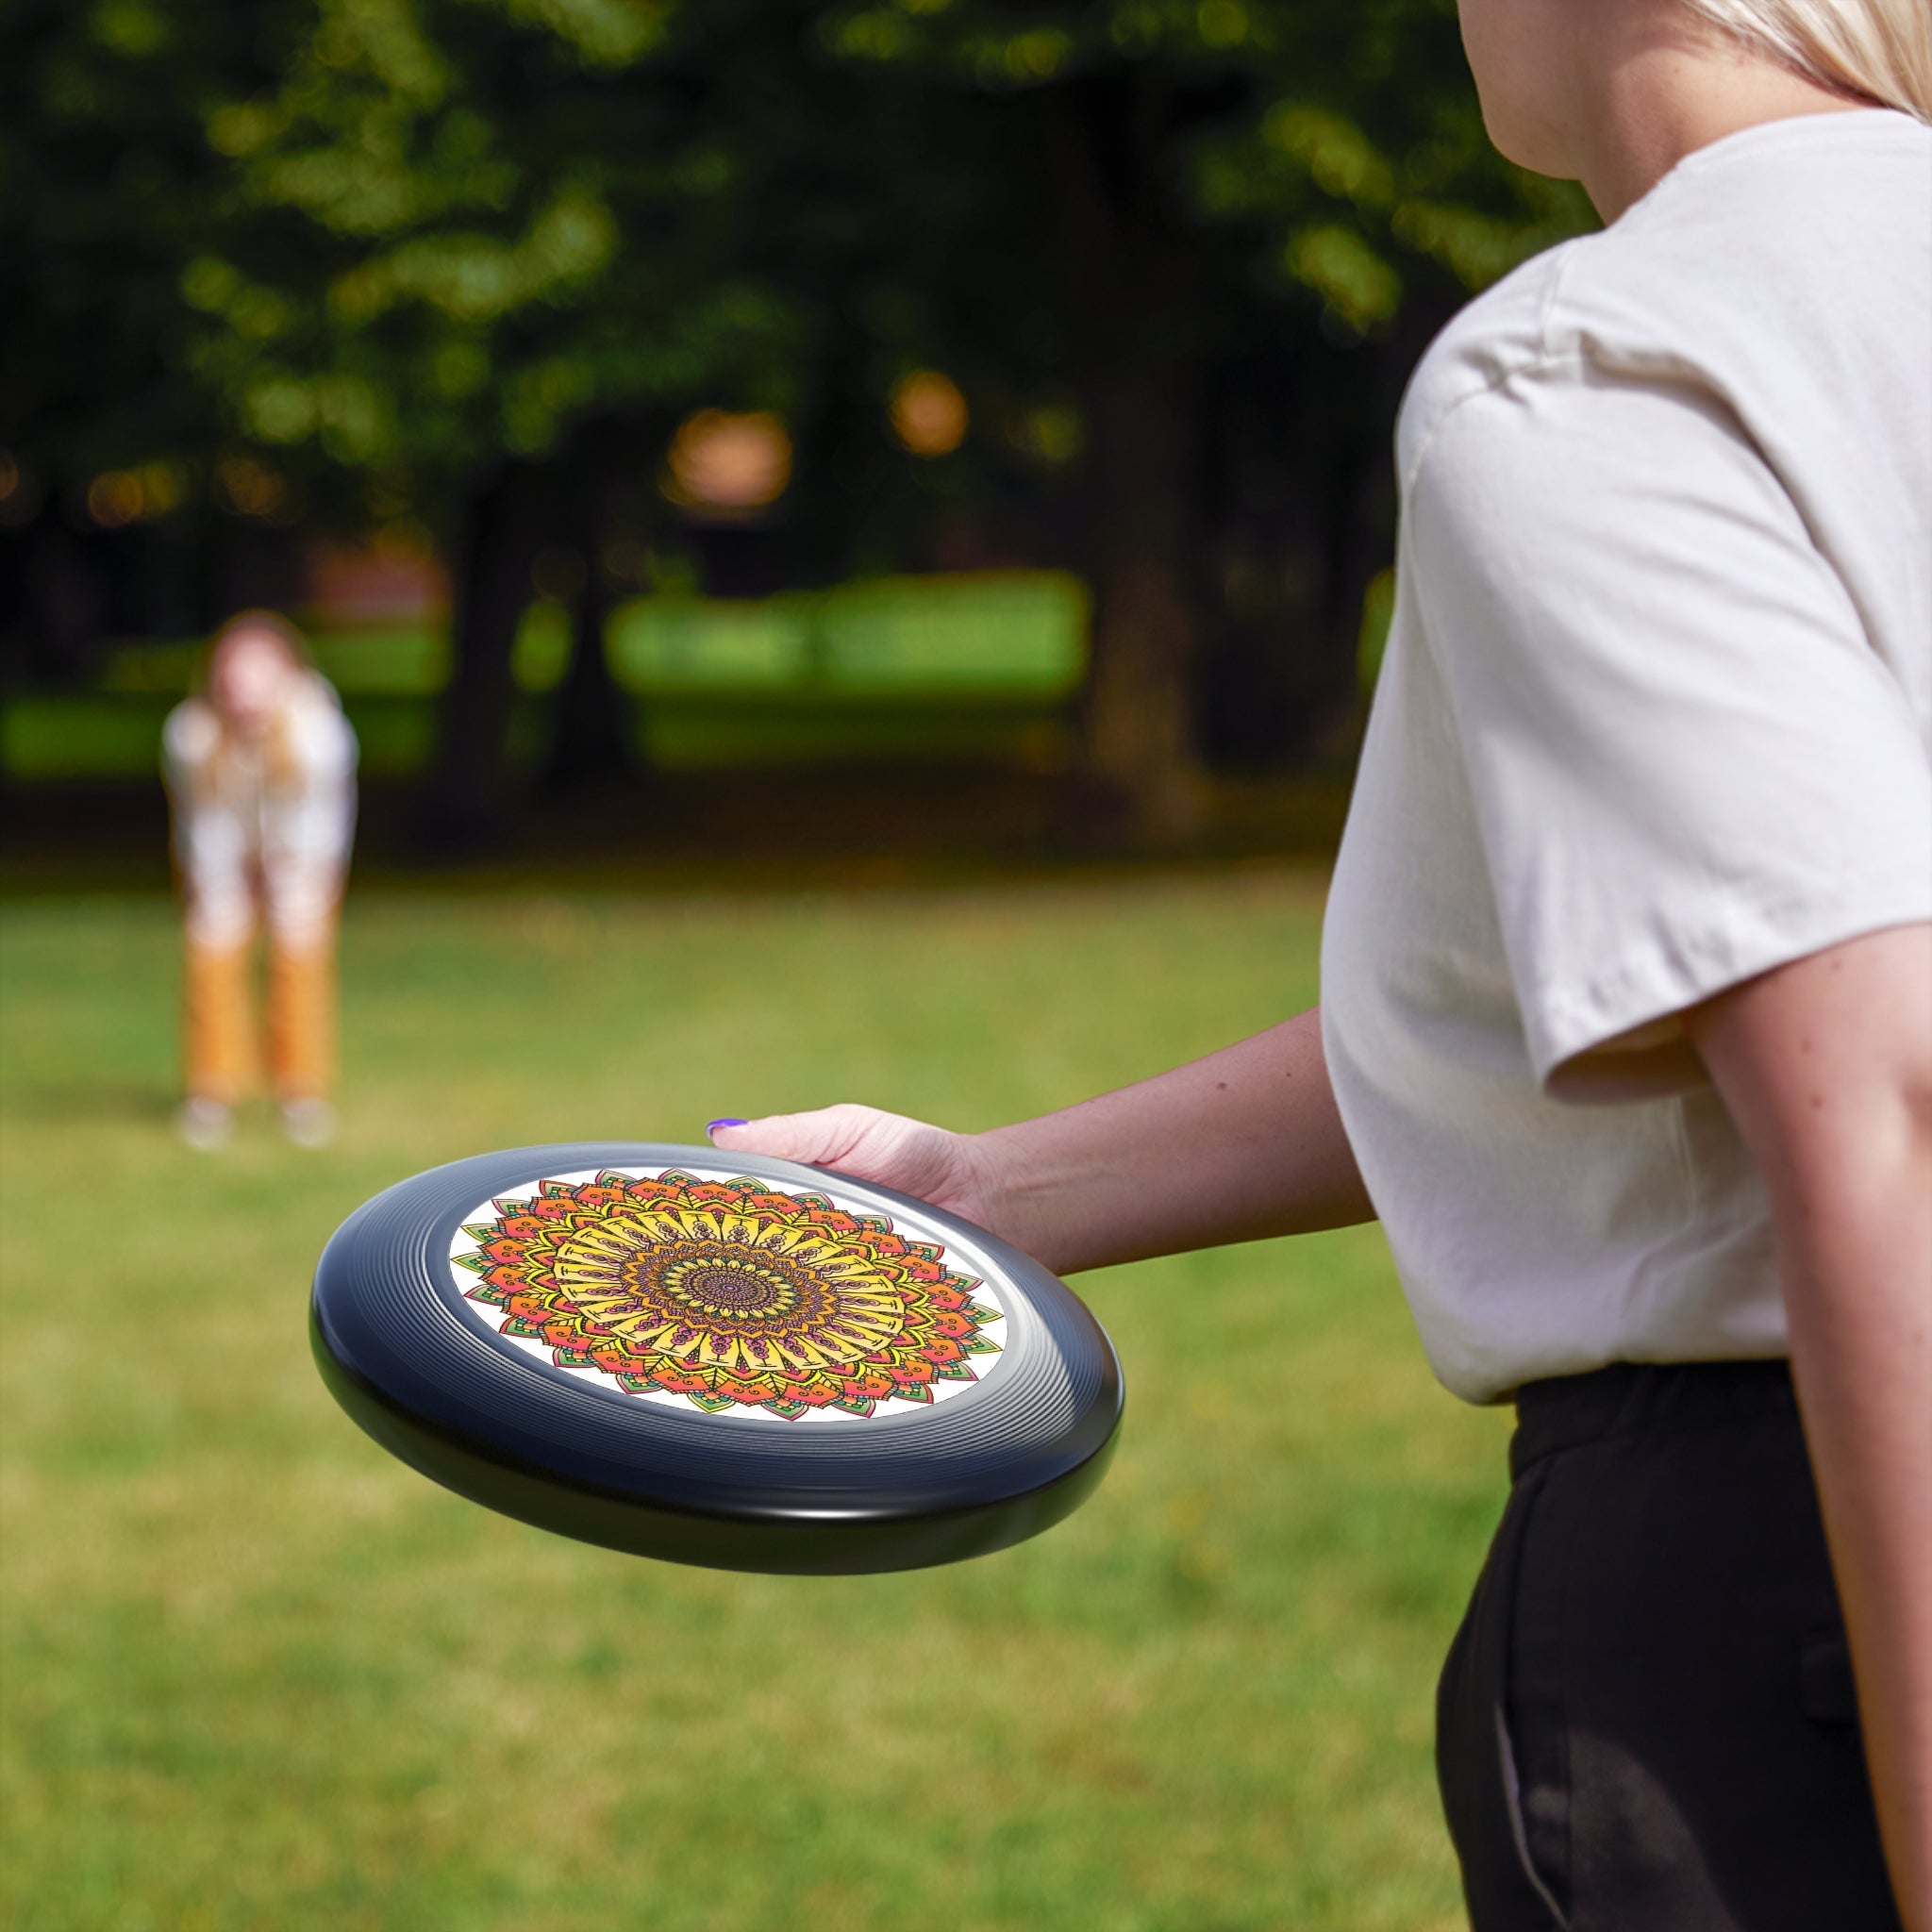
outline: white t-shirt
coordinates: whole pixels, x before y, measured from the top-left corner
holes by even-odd
[[[163,768],[173,808],[175,854],[183,883],[188,931],[197,944],[223,948],[245,942],[256,929],[258,899],[276,944],[301,949],[324,935],[341,896],[356,819],[357,740],[333,689],[318,673],[304,675],[278,726],[276,755],[265,743],[224,742],[220,723],[206,699],[191,696],[170,713],[163,731]]]
[[[1325,1048],[1341,1113],[1437,1374],[1463,1397],[1495,1401],[1524,1381],[1616,1362],[1777,1357],[1787,1348],[1764,1194],[1750,1158],[1680,1029],[1682,1009],[1750,976],[1863,933],[1932,918],[1932,128],[1876,109],[1765,124],[1695,152],[1607,231],[1550,250],[1472,304],[1435,342],[1408,389],[1397,436],[1403,501],[1394,618],[1326,918],[1323,974]]]

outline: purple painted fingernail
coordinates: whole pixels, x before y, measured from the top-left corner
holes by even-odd
[[[728,1117],[714,1120],[708,1124],[707,1130],[708,1137],[721,1127],[732,1127],[748,1124],[747,1120]]]

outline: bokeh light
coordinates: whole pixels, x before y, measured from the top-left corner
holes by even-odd
[[[716,516],[741,516],[763,508],[782,495],[791,479],[793,445],[780,418],[765,411],[738,413],[707,408],[691,415],[677,430],[668,453],[664,492],[673,502]]]
[[[967,401],[956,383],[941,372],[919,369],[904,376],[893,388],[890,401],[891,421],[895,437],[910,454],[932,459],[953,452],[963,441],[971,423]]]
[[[97,475],[89,486],[86,496],[88,513],[95,525],[106,529],[122,528],[139,520],[143,509],[143,491],[139,477],[129,471],[109,471]]]
[[[1078,459],[1086,445],[1086,425],[1077,408],[1066,402],[1042,402],[1028,408],[1008,425],[1007,435],[1013,447],[1026,458],[1049,469],[1063,467]]]
[[[158,460],[131,469],[107,471],[93,478],[85,495],[88,513],[97,526],[110,530],[166,516],[180,505],[188,491],[183,471],[169,462]],[[18,470],[13,472],[14,485],[19,485]],[[11,491],[0,491],[2,501]]]
[[[224,506],[238,515],[271,521],[281,519],[290,505],[289,486],[279,473],[255,458],[236,457],[225,459],[215,467],[214,477],[217,498]]]

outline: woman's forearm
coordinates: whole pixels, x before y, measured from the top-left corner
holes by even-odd
[[[1355,1224],[1374,1218],[1336,1107],[1323,1054],[1318,1008],[1182,1067],[1058,1112],[974,1136],[969,1143],[990,1198],[1000,1203],[994,1225],[1058,1274],[1181,1250]]]
[[[1793,1369],[1857,1677],[1863,1737],[1890,1863],[1908,1932],[1932,1932],[1932,1136],[1915,1161],[1863,1179],[1862,1201],[1806,1240],[1782,1242],[1784,1285]]]
[[[1791,964],[1723,996],[1691,1017],[1691,1033],[1763,1176],[1772,1207],[1792,1364],[1857,1676],[1865,1748],[1892,1878],[1908,1932],[1932,1932],[1932,926],[1879,931]]]

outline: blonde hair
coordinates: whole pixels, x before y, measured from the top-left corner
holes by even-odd
[[[1925,0],[1685,0],[1691,10],[1718,27],[1759,48],[1819,85],[1932,122],[1932,6]]]

